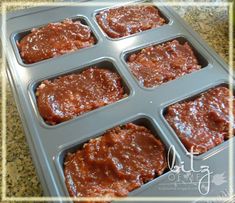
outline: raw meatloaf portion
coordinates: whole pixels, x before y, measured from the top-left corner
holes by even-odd
[[[92,34],[91,30],[88,26],[83,24],[79,21],[73,21],[69,19],[59,23],[51,23],[43,27],[36,29],[32,29],[31,33],[23,37],[18,44],[19,51],[22,58],[25,63],[29,64],[41,61],[46,59],[55,57],[66,53],[75,51],[82,48],[89,47],[95,44],[95,39]]]
[[[167,109],[165,117],[189,152],[201,154],[216,146],[220,144],[229,138],[229,89],[225,87],[218,87],[210,90],[200,95],[196,98],[192,100],[178,103],[172,105]],[[233,109],[235,110],[235,102],[234,97],[233,98]],[[235,124],[233,120],[232,126],[235,131]],[[235,111],[232,112],[235,117]]]
[[[90,140],[88,143],[84,144],[82,148],[73,153],[69,153],[65,158],[64,167],[64,172],[66,185],[71,197],[120,197],[127,196],[129,192],[139,187],[143,184],[162,174],[167,167],[166,152],[165,148],[162,142],[157,138],[145,127],[130,123],[120,127],[116,127],[106,132],[101,136],[95,139]]]
[[[92,110],[115,102],[123,98],[124,96],[124,92],[120,76],[118,74],[106,69],[92,67],[78,74],[72,74],[60,77],[56,79],[52,80],[46,80],[42,82],[39,86],[36,91],[37,101],[38,108],[41,115],[47,123],[53,125],[65,121]]]
[[[192,49],[187,42],[180,44],[178,40],[174,40],[169,42],[161,44],[162,45],[151,46],[143,49],[139,52],[129,55],[127,62],[130,69],[133,74],[138,80],[140,84],[148,88],[160,85],[163,83],[173,80],[187,74],[191,73],[200,69],[202,67],[198,63],[198,61],[194,54]]]
[[[100,12],[96,17],[98,23],[107,35],[112,38],[118,38],[130,35],[136,33],[154,28],[161,26],[165,24],[165,20],[159,15],[159,12],[157,8],[153,6],[139,5],[135,5],[133,6],[124,6],[111,9],[108,9]]]

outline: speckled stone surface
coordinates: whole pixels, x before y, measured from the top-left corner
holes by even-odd
[[[9,84],[7,84],[7,118],[6,116],[7,124],[7,196],[12,197],[42,196],[43,194],[39,181],[36,175],[35,169],[29,152],[29,148],[25,138],[20,119],[16,107],[15,103]],[[228,10],[224,7],[175,7],[175,9],[202,37],[225,61],[228,61]],[[17,6],[9,10],[18,9]],[[38,2],[34,0],[33,2]],[[2,158],[1,151],[0,153]]]

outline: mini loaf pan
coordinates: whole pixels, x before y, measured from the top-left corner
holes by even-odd
[[[114,9],[121,6],[134,5],[139,5],[147,3],[152,3],[142,0],[132,0],[134,1],[125,2],[125,3],[112,6],[108,6],[105,8],[98,9],[94,12],[93,17],[93,19],[100,30],[107,39],[115,41],[122,39],[123,39],[135,36],[139,34],[139,33],[132,34],[131,36],[126,36],[118,38],[113,38],[108,35],[99,25],[96,19],[97,15],[99,15],[100,12],[105,11],[110,9]],[[172,23],[170,16],[169,18],[166,12],[162,12],[162,6],[161,6],[156,7],[155,5],[155,8],[157,8],[159,12],[159,16],[165,20],[165,24],[161,26],[160,27],[167,25]],[[144,30],[146,31],[141,31],[143,32],[147,32],[150,30]],[[156,28],[152,28],[154,29],[158,29],[159,27]]]
[[[124,77],[123,78],[116,67],[115,62],[111,59],[107,58],[103,58],[98,60],[97,60],[91,64],[85,67],[81,67],[77,68],[74,70],[67,73],[64,73],[47,78],[44,78],[37,82],[32,83],[30,90],[31,100],[32,98],[34,108],[36,112],[34,112],[38,115],[38,119],[41,121],[42,125],[48,125],[45,127],[56,127],[57,125],[61,125],[65,123],[70,121],[70,120],[54,125],[50,125],[45,122],[38,111],[37,105],[37,101],[36,94],[37,89],[42,82],[42,81],[47,80],[53,81],[55,79],[59,77],[68,75],[73,74],[79,74],[86,70],[90,68],[94,68],[99,69],[101,68],[109,70],[112,72],[117,73],[121,78],[121,84],[123,88],[124,92],[124,98],[123,98],[116,102],[120,102],[124,99],[132,95],[134,93],[133,92],[130,88],[130,86]],[[98,108],[81,115],[80,116],[86,115],[88,113],[95,113],[97,110],[102,111],[102,108],[104,108],[109,105],[105,105],[107,106],[100,107]],[[108,104],[111,105],[113,104]]]
[[[154,122],[150,117],[143,115],[137,115],[127,120],[123,120],[124,123],[119,123],[115,126],[112,127],[114,127],[121,126],[128,123],[133,123],[140,126],[143,126],[150,130],[153,135],[157,138],[161,140],[164,145],[165,149],[170,152],[168,157],[168,162],[172,165],[179,165],[180,161],[179,157],[176,153],[174,159],[173,158],[173,151],[168,150],[171,146],[171,145],[168,140],[168,138],[163,135],[159,136],[161,133],[158,129],[154,123]],[[73,153],[77,151],[78,150],[82,149],[83,145],[89,141],[90,139],[94,139],[100,137],[106,132],[104,131],[89,137],[88,137],[84,140],[79,140],[78,143],[73,143],[72,145],[64,146],[58,154],[57,158],[56,159],[56,166],[58,171],[60,175],[61,181],[64,182],[65,180],[63,173],[65,156],[69,153]],[[169,169],[166,169],[162,175],[161,176],[157,176],[152,180],[146,183],[140,188],[136,189],[139,190],[149,186],[153,184],[164,176],[168,173],[169,173]],[[64,190],[67,195],[68,195],[67,189],[65,185],[64,186]],[[136,193],[136,190],[132,191]],[[108,130],[110,129],[105,129]]]
[[[5,39],[7,47],[5,51],[8,62],[7,73],[21,118],[34,163],[41,183],[46,196],[59,197],[68,197],[68,193],[65,185],[63,171],[63,160],[67,152],[73,152],[89,140],[101,135],[110,128],[130,122],[146,126],[153,134],[161,139],[167,148],[174,146],[176,157],[176,165],[182,167],[189,168],[191,163],[190,157],[185,148],[164,118],[165,109],[172,104],[190,99],[211,88],[221,85],[228,85],[229,77],[227,65],[169,6],[159,5],[157,1],[151,1],[159,10],[168,23],[163,26],[114,40],[106,36],[96,21],[95,17],[100,11],[110,8],[133,3],[133,1],[102,1],[91,0],[74,5],[42,7],[18,11],[7,15],[6,32]],[[35,91],[39,84],[46,79],[52,79],[72,73],[79,73],[90,66],[105,67],[120,74],[127,97],[117,102],[95,110],[54,126],[46,125],[37,110]],[[143,88],[129,70],[126,60],[129,55],[149,46],[164,43],[176,39],[183,43],[187,41],[192,48],[202,68],[201,70],[186,75],[153,88]],[[67,18],[72,19],[80,19],[91,28],[97,43],[91,47],[32,64],[24,64],[20,56],[15,42],[19,40],[33,28],[41,27],[52,22],[60,22]],[[193,181],[185,185],[185,181],[181,181],[185,174],[184,172],[176,173],[171,171],[167,171],[162,175],[128,194],[133,197],[195,197],[193,202],[200,202],[203,197],[209,197],[218,196],[219,192],[229,189],[228,181],[218,184],[215,179],[211,184],[211,189],[207,195],[203,196],[195,186]],[[235,144],[233,138],[199,156],[193,158],[195,167],[208,166],[214,175],[223,174],[224,179],[229,180],[228,171],[229,143]],[[172,188],[175,184],[178,187]]]
[[[164,121],[168,128],[172,135],[173,134],[174,134],[176,139],[177,139],[179,144],[184,148],[186,154],[187,152],[189,153],[188,151],[178,137],[176,133],[173,129],[169,124],[165,118],[165,117],[167,110],[168,107],[176,103],[180,103],[190,101],[192,101],[197,98],[203,93],[205,93],[210,90],[214,88],[220,87],[224,87],[229,88],[229,86],[228,81],[218,81],[211,85],[203,88],[197,91],[193,94],[189,96],[187,95],[186,97],[182,98],[181,98],[177,101],[172,102],[164,104],[161,111],[161,117],[163,121]],[[226,147],[228,147],[228,143],[227,145],[228,140],[227,139],[224,143],[220,144],[204,153],[199,155],[194,155],[194,158],[197,159],[201,159],[209,157],[212,149],[215,153],[215,151],[219,151],[225,148]],[[234,86],[233,84],[233,88],[234,90]]]
[[[12,41],[12,46],[14,47],[16,56],[20,64],[21,64],[27,67],[28,66],[33,66],[35,63],[30,63],[28,64],[24,62],[20,55],[19,49],[17,45],[17,43],[23,39],[26,35],[30,34],[32,29],[37,28],[35,29],[39,29],[42,27],[47,25],[48,23],[41,25],[36,27],[34,26],[26,30],[19,31],[13,34],[11,39]],[[80,49],[74,52],[79,51],[83,49],[91,48],[91,47],[96,45],[98,43],[98,39],[96,33],[97,32],[94,32],[92,27],[88,20],[87,20],[85,16],[81,16],[77,15],[79,16],[73,17],[68,18],[70,19],[74,22],[79,21],[84,25],[88,26],[91,30],[91,35],[95,38],[95,42],[92,46]],[[54,22],[50,22],[52,23],[56,23],[61,22],[67,19],[61,19],[61,20]],[[43,61],[52,59],[54,58],[51,58],[47,59],[37,62],[36,63],[43,63]],[[68,54],[70,53],[66,53],[64,54]],[[56,56],[59,57],[61,56]]]
[[[138,47],[132,50],[125,51],[122,55],[122,57],[121,57],[123,62],[126,66],[129,71],[129,68],[127,62],[130,55],[139,53],[141,50],[152,46],[156,46],[164,44],[171,41],[175,40],[179,41],[180,44],[188,43],[189,45],[192,49],[198,61],[198,63],[201,67],[202,68],[210,67],[212,65],[210,59],[207,57],[202,55],[200,51],[197,50],[200,49],[195,43],[195,45],[190,42],[187,38],[181,35],[180,36],[176,36],[170,39],[165,40],[159,43],[154,42],[151,44],[145,45],[141,47]],[[140,86],[146,89],[151,89],[156,87],[157,86],[151,87],[145,87],[141,84],[139,82],[135,76],[133,76],[135,79],[137,83],[139,83]],[[131,72],[130,70],[130,74],[132,74]]]

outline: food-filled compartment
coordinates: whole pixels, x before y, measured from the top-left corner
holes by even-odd
[[[31,66],[37,63],[44,62],[45,60],[54,59],[57,57],[74,52],[82,50],[86,48],[90,48],[94,46],[98,43],[98,38],[91,24],[85,16],[77,16],[75,17],[69,17],[60,21],[48,23],[41,26],[33,27],[29,29],[24,31],[18,32],[12,35],[11,40],[15,53],[19,63],[25,66]]]
[[[230,133],[230,125],[232,125],[232,131],[234,131],[235,122],[230,120],[231,112],[235,117],[235,113],[230,110],[231,105],[235,106],[235,99],[233,95],[231,99],[231,92],[229,86],[227,82],[223,82],[206,88],[198,92],[197,94],[191,95],[183,99],[168,105],[163,109],[162,114],[165,123],[167,124],[168,128],[176,138],[181,144],[185,151],[193,154],[197,158],[207,157],[210,153],[214,154],[224,149],[226,140],[233,139],[234,133],[232,136]],[[228,102],[232,99],[231,103]]]
[[[170,23],[170,18],[162,10],[161,6],[157,7],[154,3],[145,1],[136,1],[131,3],[129,2],[124,5],[115,6],[108,8],[98,10],[94,14],[94,20],[97,24],[100,29],[107,38],[113,40],[117,40],[132,36],[135,36],[142,32],[149,31],[149,30],[158,29]]]
[[[121,123],[105,131],[89,137],[85,140],[80,141],[61,150],[56,159],[56,165],[66,194],[68,194],[72,197],[99,197],[103,196],[108,197],[124,197],[131,194],[131,192],[146,188],[150,184],[155,183],[165,174],[169,171],[169,167],[179,164],[179,160],[176,152],[171,149],[171,145],[166,137],[161,134],[152,120],[148,117],[142,116],[138,116],[137,118]]]
[[[84,66],[70,72],[48,78],[46,78],[32,84],[30,93],[33,101],[36,113],[41,121],[48,126],[54,126],[69,121],[78,117],[94,111],[99,108],[111,105],[124,99],[131,95],[132,91],[125,77],[120,72],[113,60],[108,58],[106,59],[100,59],[97,62],[87,66]]]
[[[125,51],[122,57],[122,59],[125,65],[138,84],[142,87],[150,89],[150,88],[154,88],[160,85],[179,78],[187,74],[192,74],[197,71],[208,66],[209,63],[205,56],[201,53],[199,48],[184,36],[179,36],[160,42],[154,43],[133,49],[134,50]]]

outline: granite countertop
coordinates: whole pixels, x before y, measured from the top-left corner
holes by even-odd
[[[43,194],[41,186],[37,177],[33,163],[29,152],[29,148],[25,138],[20,119],[16,107],[15,103],[9,84],[7,84],[7,93],[6,91],[7,99],[6,103],[7,105],[7,177],[7,196],[12,197],[42,196]],[[224,7],[206,7],[175,7],[175,9],[201,36],[227,63],[228,60],[228,10]],[[9,9],[17,9],[17,7]],[[1,165],[0,170],[1,172]]]

